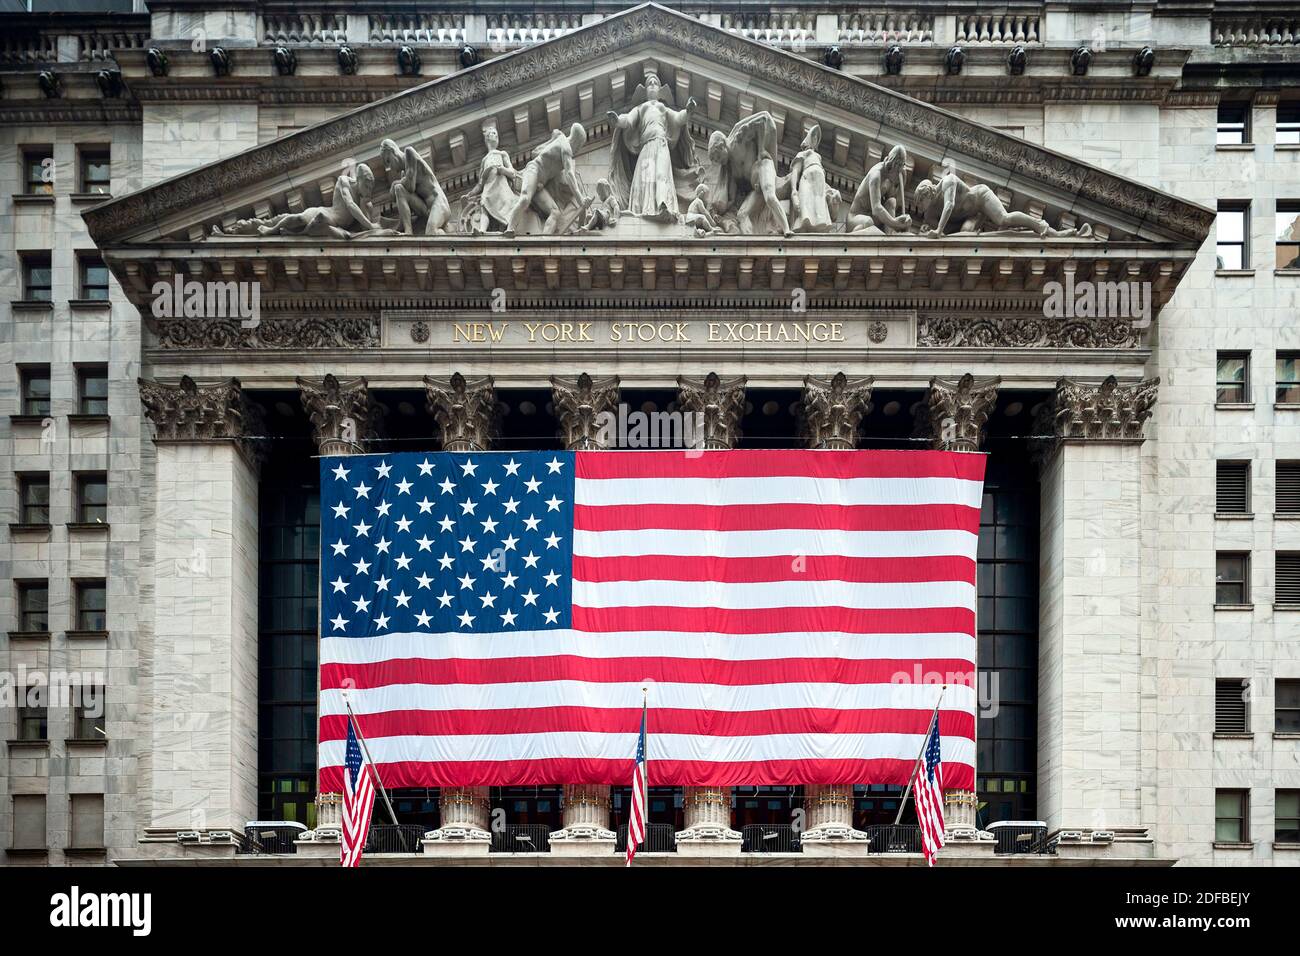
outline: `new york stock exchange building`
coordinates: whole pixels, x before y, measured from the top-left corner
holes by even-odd
[[[969,788],[946,790],[944,864],[1008,866],[1300,863],[1300,22],[1292,5],[1272,2],[972,2],[727,4],[293,3],[260,0],[153,0],[0,16],[0,316],[3,675],[0,848],[8,865],[203,862],[338,865],[341,797],[316,757],[328,548],[321,457],[366,469],[400,453],[529,454],[665,448],[938,450],[978,454],[985,462],[974,591],[977,672],[970,693]],[[647,834],[638,864],[924,865],[915,814],[895,781],[767,779],[725,787],[656,784],[652,700]],[[376,806],[366,865],[623,863],[636,725],[631,725],[626,784],[484,780],[482,786],[390,788],[397,824]]]

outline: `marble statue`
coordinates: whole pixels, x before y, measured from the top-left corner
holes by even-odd
[[[788,186],[788,178],[779,180],[776,173],[777,129],[774,118],[765,110],[750,115],[736,123],[728,135],[715,130],[709,139],[708,154],[711,163],[709,191],[713,210],[734,211],[737,231],[747,235],[779,234],[791,236],[791,228],[778,195],[778,185]],[[741,201],[745,188],[749,190]]]
[[[554,235],[566,232],[586,211],[594,200],[586,195],[575,166],[575,155],[586,142],[587,134],[581,123],[574,123],[567,134],[560,130],[554,131],[550,140],[540,147],[520,175],[518,197],[510,213],[505,235],[514,236],[522,230],[526,216],[531,208],[542,220],[542,235]]]
[[[582,231],[593,231],[611,227],[617,223],[621,214],[621,208],[618,199],[614,194],[612,185],[608,179],[602,178],[597,182],[596,191],[596,198],[590,207],[585,221],[582,226]]]
[[[709,207],[709,187],[702,183],[697,186],[696,192],[688,208],[687,214],[684,218],[684,225],[690,229],[694,229],[696,237],[703,237],[719,232],[721,228]]]
[[[1076,229],[1054,229],[1045,221],[1021,212],[1009,212],[990,187],[984,184],[968,185],[953,171],[942,175],[937,185],[929,180],[918,183],[914,196],[915,207],[922,223],[921,235],[932,238],[957,233],[1019,232],[1029,231],[1041,238],[1092,237],[1092,227],[1086,223]]]
[[[874,234],[894,234],[911,231],[911,218],[906,212],[906,176],[907,154],[902,146],[894,146],[882,160],[871,167],[860,184],[850,205],[847,221],[847,231]]]
[[[345,172],[337,178],[329,206],[311,207],[297,213],[285,213],[270,217],[243,219],[224,229],[214,225],[212,232],[214,236],[305,236],[345,240],[365,237],[392,236],[401,234],[397,230],[382,226],[373,206],[375,179],[369,166],[357,162],[350,173]]]
[[[494,231],[502,231],[508,227],[511,213],[518,199],[518,186],[522,175],[513,167],[509,153],[499,147],[499,135],[495,125],[487,125],[483,131],[487,151],[480,164],[477,183],[465,197],[462,218],[463,231],[474,236]]]
[[[841,199],[840,193],[828,185],[818,147],[821,139],[820,125],[813,125],[808,131],[792,163],[789,175],[791,230],[795,233],[815,233],[831,231],[835,228]]]
[[[416,235],[416,219],[424,222],[420,233],[426,235],[443,235],[450,215],[450,205],[430,165],[410,145],[403,150],[390,138],[381,142],[380,152],[381,160],[390,183],[390,199],[397,206],[400,233],[404,235]]]
[[[672,91],[663,86],[657,74],[649,73],[633,94],[634,107],[624,115],[611,110],[607,113],[613,132],[610,154],[609,176],[621,205],[627,214],[662,222],[677,222],[680,218],[679,194],[689,196],[694,187],[695,167],[694,145],[689,130],[689,115],[696,107],[695,98],[689,97],[683,110],[674,109]]]

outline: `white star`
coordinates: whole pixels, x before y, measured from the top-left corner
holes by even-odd
[[[416,539],[416,542],[419,547],[419,551],[431,551],[432,540],[427,537],[427,535],[423,535],[420,539]]]
[[[416,617],[417,622],[417,626],[424,627],[428,627],[432,617],[422,610]]]
[[[433,579],[427,576],[427,574],[422,573],[416,580],[419,589],[429,589]]]
[[[437,597],[441,607],[450,607],[453,597],[444,589],[443,593]]]
[[[486,608],[487,607],[493,606],[496,599],[496,596],[487,591],[484,595],[479,598],[482,603],[482,607]]]
[[[412,559],[404,553],[395,559],[398,570],[408,570]]]
[[[465,539],[461,539],[460,542],[462,548],[462,552],[473,552],[476,542],[467,535]]]
[[[442,489],[441,494],[449,494],[455,491],[455,483],[448,477],[443,482],[439,483],[439,487]]]
[[[504,502],[505,514],[512,514],[517,513],[517,509],[520,502],[512,497]]]
[[[381,460],[381,464],[375,469],[379,478],[388,478],[392,467],[386,463],[386,462]]]
[[[396,521],[397,530],[401,532],[408,532],[412,523],[411,520],[403,516]]]
[[[448,553],[444,551],[444,554],[438,559],[440,567],[440,570],[449,570],[452,568],[454,561]]]
[[[553,571],[544,575],[544,579],[546,580],[546,586],[558,586],[559,574]]]
[[[336,480],[346,480],[350,470],[344,468],[342,464],[339,464],[337,468],[333,472]]]
[[[508,572],[502,579],[502,585],[506,588],[513,588],[518,577]]]
[[[357,498],[368,498],[369,491],[372,490],[371,487],[366,485],[363,482],[353,488]]]
[[[506,475],[511,476],[517,476],[520,465],[513,458],[504,465]]]
[[[472,589],[476,579],[472,578],[467,574],[458,579],[460,584],[460,589]]]
[[[363,521],[353,526],[357,536],[368,536],[368,531],[372,528]]]
[[[420,514],[431,513],[433,503],[425,496],[425,498],[419,502],[417,502]]]
[[[490,517],[479,523],[481,523],[485,533],[495,533],[498,522]]]
[[[547,623],[557,623],[560,613],[552,608],[543,613]]]
[[[362,613],[367,612],[370,604],[369,600],[364,598],[358,598],[352,602],[358,611]]]
[[[391,581],[392,580],[382,575],[375,581],[377,590],[386,592]]]
[[[341,503],[337,504],[333,509],[335,517],[342,518],[346,518],[350,510],[349,508]]]
[[[515,624],[515,620],[517,616],[514,612],[509,610],[501,615],[503,623],[503,625],[512,626]]]
[[[559,474],[563,463],[556,458],[553,458],[547,465],[550,474]]]
[[[376,508],[377,513],[381,516],[387,517],[391,508],[391,504],[386,501],[382,501]]]
[[[539,556],[535,555],[535,553],[530,550],[528,555],[523,556],[523,560],[527,568],[536,568],[539,560]]]
[[[364,559],[360,559],[353,564],[358,574],[368,574],[369,571],[370,563],[364,561]]]
[[[349,546],[343,543],[341,539],[332,545],[334,556],[346,556],[347,552]]]
[[[381,538],[376,544],[376,549],[377,553],[383,553],[385,554],[389,553],[389,549],[391,542],[386,539],[381,537]]]
[[[396,607],[409,607],[410,596],[406,594],[404,590],[395,595]]]
[[[335,590],[331,593],[345,593],[348,585],[341,577],[341,574],[335,581],[330,582]]]
[[[539,595],[530,588],[529,590],[522,595],[525,606],[534,605],[535,607]]]
[[[510,535],[503,539],[502,546],[505,551],[510,551],[515,550],[519,539],[511,535]]]
[[[564,503],[553,494],[552,497],[546,501],[548,507],[548,511],[554,511],[558,512],[562,503]]]
[[[395,484],[399,494],[409,494],[412,483],[404,479]]]
[[[336,630],[343,630],[346,625],[346,621],[341,614],[330,621],[335,631]]]
[[[467,627],[471,626],[474,620],[474,616],[469,614],[467,611],[458,616],[461,626]]]
[[[381,613],[375,620],[376,627],[380,630],[388,629],[390,617]]]
[[[546,541],[548,549],[557,548],[560,541],[560,539],[554,532],[550,535],[542,540]]]
[[[434,466],[429,461],[427,457],[424,461],[417,466],[419,470],[420,475],[425,476],[431,476],[432,472]]]
[[[485,483],[483,483],[484,494],[488,494],[495,495],[499,485],[490,479]]]
[[[536,493],[540,487],[541,483],[534,476],[525,482],[528,493]]]
[[[536,531],[539,529],[540,519],[536,519],[535,515],[530,515],[525,521],[526,530],[532,531]]]
[[[448,515],[439,520],[440,531],[445,533],[454,531],[455,523],[453,519]]]
[[[479,559],[484,571],[499,571],[504,569],[498,566],[498,558],[492,554],[489,554]]]
[[[464,476],[473,477],[477,469],[477,464],[467,459],[461,466]]]
[[[475,513],[476,503],[471,500],[467,500],[461,503],[462,513],[464,515],[471,515]]]

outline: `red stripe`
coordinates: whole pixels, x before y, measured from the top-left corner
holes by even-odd
[[[563,655],[540,657],[477,659],[398,659],[366,664],[322,664],[320,682],[322,690],[350,687],[365,689],[397,684],[499,684],[565,680],[600,683],[635,682],[650,679],[661,682],[738,686],[793,683],[886,684],[912,680],[918,665],[924,671],[969,678],[974,666],[970,660],[936,658],[921,660],[805,658],[729,661],[704,658],[633,657],[602,659]]]
[[[572,617],[573,630],[599,633],[625,631],[669,631],[732,634],[785,633],[803,631],[867,634],[886,633],[962,633],[974,636],[975,616],[972,608],[867,609],[835,607],[783,607],[748,609],[694,608],[651,606],[636,607],[586,608],[574,605]]]
[[[935,477],[982,481],[985,468],[984,454],[934,451],[873,451],[868,454],[856,451],[821,451],[794,449],[748,450],[698,452],[672,451],[622,451],[576,452],[575,475],[582,479],[702,477],[706,478],[792,476],[834,479],[855,478],[910,478]]]
[[[757,761],[730,763],[649,759],[648,772],[658,786],[720,786],[869,783],[906,785],[914,759],[815,760]],[[413,787],[525,785],[554,785],[568,783],[602,784],[627,786],[628,759],[558,758],[541,760],[454,762],[396,762],[377,765],[386,787],[390,789]],[[970,765],[946,762],[951,778],[947,785],[953,789],[974,789],[974,770]],[[342,766],[333,766],[320,769],[321,792],[340,792],[342,788]]]
[[[791,708],[741,712],[655,708],[655,733],[724,737],[779,734],[858,734],[881,733],[923,734],[928,730],[932,710]],[[495,735],[500,734],[566,732],[593,733],[624,733],[637,726],[639,709],[574,707],[562,707],[495,710],[397,710],[365,715],[368,740],[397,736]],[[968,712],[953,710],[940,712],[940,731],[943,736],[974,739],[975,715]],[[346,715],[323,715],[320,720],[320,740],[346,740]]]
[[[755,531],[793,529],[859,531],[899,531],[962,530],[978,535],[980,510],[956,504],[896,505],[848,505],[793,503],[774,505],[660,504],[635,505],[574,505],[574,526],[576,530],[603,531],[657,529],[727,531]]]
[[[575,554],[571,563],[575,580],[594,582],[644,580],[710,581],[726,583],[745,583],[794,580],[832,580],[867,583],[905,583],[943,581],[975,582],[976,562],[968,557],[950,556],[874,558],[831,555],[798,555],[724,558],[713,556],[694,557],[667,555],[623,556],[598,558]]]

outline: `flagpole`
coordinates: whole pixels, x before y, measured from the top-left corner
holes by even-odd
[[[345,705],[362,749],[371,774],[379,789],[394,825],[399,827],[398,835],[405,850],[406,847],[405,836],[402,832],[392,805],[386,790],[378,773],[377,768],[370,754],[366,740],[360,729],[358,721],[349,701],[345,697]]]
[[[934,709],[931,720],[927,725],[927,729],[922,741],[921,748],[913,768],[909,776],[908,781],[894,824],[898,825],[910,794],[917,770],[923,758],[928,743],[931,730],[935,725],[938,713],[946,688],[944,683]]]

